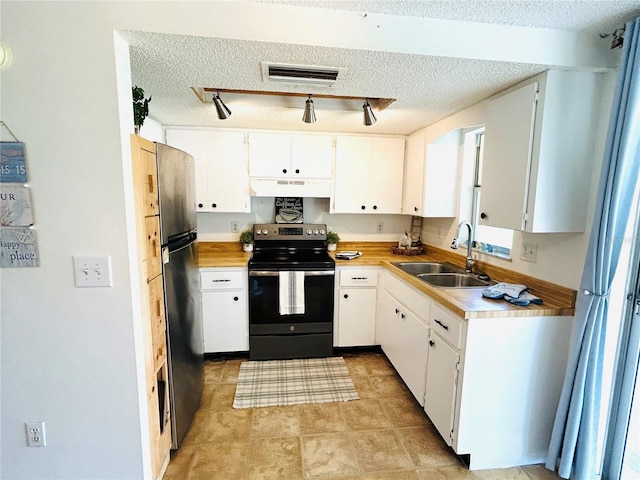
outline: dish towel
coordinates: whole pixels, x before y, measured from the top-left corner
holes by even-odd
[[[280,315],[305,314],[304,280],[304,271],[279,271],[279,311]]]
[[[482,295],[487,298],[494,299],[503,299],[512,304],[520,306],[527,306],[532,303],[539,304],[543,304],[542,300],[526,291],[528,287],[519,284],[499,283],[484,290],[483,289]]]

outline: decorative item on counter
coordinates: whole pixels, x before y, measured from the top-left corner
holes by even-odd
[[[356,258],[362,255],[362,252],[358,251],[340,251],[342,252],[337,252],[335,256],[337,259],[350,260],[354,258]]]
[[[275,216],[276,223],[303,223],[303,197],[276,197],[275,200],[276,218]]]
[[[253,251],[253,242],[254,244],[253,231],[251,230],[245,230],[240,234],[239,241],[242,245],[243,251],[248,252]]]
[[[421,244],[419,234],[414,242],[413,237],[413,233],[411,238],[408,233],[405,231],[403,236],[400,239],[397,246],[391,246],[393,254],[408,255],[419,255],[424,253],[424,249]]]
[[[486,289],[482,293],[483,297],[493,299],[503,299],[512,304],[520,306],[527,306],[532,303],[536,304],[540,304],[544,303],[541,299],[527,292],[527,287],[525,285],[504,283],[499,283]]]
[[[149,113],[148,105],[151,100],[151,96],[145,100],[144,95],[144,90],[140,87],[134,86],[132,87],[133,105],[134,119],[135,133],[139,135],[140,129]]]
[[[326,236],[325,245],[327,246],[327,250],[330,251],[335,251],[337,247],[337,243],[338,243],[340,239],[338,234],[337,233],[332,231],[328,231]]]

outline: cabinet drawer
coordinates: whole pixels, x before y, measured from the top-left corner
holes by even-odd
[[[427,296],[409,286],[391,274],[387,274],[384,279],[384,288],[397,300],[411,311],[424,322],[428,322],[431,302]]]
[[[357,270],[349,269],[347,270],[341,270],[339,282],[340,286],[376,286],[377,284],[378,270]]]
[[[444,309],[438,304],[434,303],[431,308],[431,329],[437,332],[442,337],[456,348],[460,348],[462,343],[462,321],[456,316]]]
[[[208,290],[237,289],[242,289],[245,285],[245,276],[243,271],[205,271],[201,273],[201,290]]]

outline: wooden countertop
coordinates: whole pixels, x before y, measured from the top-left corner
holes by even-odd
[[[396,255],[391,250],[393,243],[381,242],[339,242],[338,251],[360,250],[364,255],[352,260],[336,260],[336,267],[346,266],[353,267],[362,266],[383,267],[409,284],[464,318],[555,316],[574,315],[576,291],[571,289],[505,269],[480,262],[473,268],[488,274],[493,280],[527,285],[530,292],[543,300],[544,304],[521,307],[510,304],[503,300],[492,300],[482,297],[482,288],[445,288],[432,286],[405,272],[394,266],[392,262],[432,261],[447,262],[464,267],[464,257],[442,249],[426,246],[424,254],[416,256]],[[216,267],[245,267],[252,254],[243,252],[239,243],[231,242],[200,242],[198,248],[198,264],[199,268]]]

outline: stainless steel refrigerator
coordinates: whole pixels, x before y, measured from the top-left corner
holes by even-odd
[[[158,180],[163,264],[167,326],[170,408],[172,427],[172,448],[177,449],[190,427],[194,415],[200,404],[203,386],[203,328],[200,295],[200,279],[196,261],[197,233],[195,198],[195,183],[194,160],[192,156],[178,149],[157,143]]]

